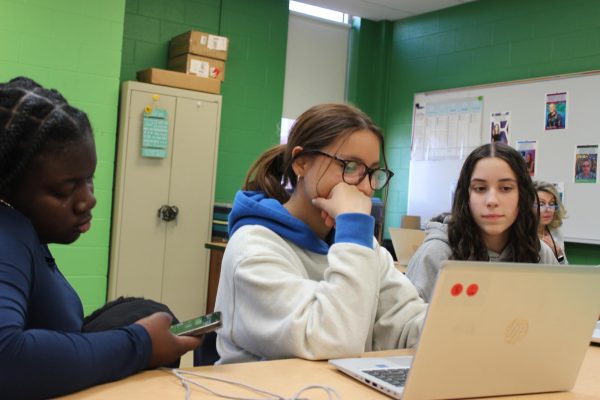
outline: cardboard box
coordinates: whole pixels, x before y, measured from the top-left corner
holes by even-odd
[[[198,91],[211,93],[220,94],[221,81],[216,79],[202,78],[194,75],[178,72],[153,68],[148,69],[136,72],[138,81],[173,87]]]
[[[169,58],[173,58],[182,54],[191,53],[197,55],[208,57],[221,60],[227,60],[228,37],[214,35],[198,31],[189,31],[171,39],[169,46]]]
[[[170,59],[168,61],[168,69],[195,75],[201,77],[215,79],[222,81],[224,80],[225,68],[225,63],[224,61],[187,53]]]

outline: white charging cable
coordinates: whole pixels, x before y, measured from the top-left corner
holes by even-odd
[[[302,388],[291,397],[286,397],[237,381],[214,377],[190,371],[178,369],[170,369],[164,368],[162,369],[168,371],[177,377],[185,389],[185,400],[189,400],[191,395],[191,385],[197,386],[206,391],[212,394],[222,398],[234,400],[260,400],[264,399],[277,400],[311,400],[307,397],[299,397],[304,393],[310,390],[322,390],[326,392],[329,400],[341,400],[341,398],[335,389],[328,386],[320,385],[309,385]],[[218,392],[188,376],[225,383],[240,387],[258,394],[262,397],[243,397],[233,396]]]

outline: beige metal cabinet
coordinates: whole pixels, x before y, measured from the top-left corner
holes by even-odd
[[[141,296],[163,302],[169,306],[181,321],[205,313],[209,254],[203,245],[210,240],[221,105],[221,96],[136,82],[124,82],[122,86],[112,228],[109,285],[109,299],[121,296]],[[168,142],[165,158],[149,158],[141,156],[143,117],[144,110],[149,106],[166,110],[168,114]],[[158,212],[164,205],[177,207],[178,213],[174,220],[166,221],[160,218]]]

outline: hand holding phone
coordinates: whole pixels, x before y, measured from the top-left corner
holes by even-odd
[[[199,336],[203,334],[220,328],[222,324],[221,316],[221,312],[218,311],[213,313],[197,317],[171,326],[170,331],[174,334],[180,336]]]
[[[172,324],[172,316],[165,312],[156,312],[135,322],[142,326],[147,332],[151,340],[152,349],[148,367],[154,368],[155,367],[169,366],[180,357],[187,352],[193,350],[199,346],[202,342],[201,338],[190,336],[176,336],[171,333],[170,328]]]

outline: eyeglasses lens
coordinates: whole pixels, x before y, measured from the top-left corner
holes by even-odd
[[[374,170],[370,178],[370,182],[371,186],[374,190],[378,190],[383,188],[387,183],[388,179],[389,179],[387,171],[386,171],[382,169]]]
[[[344,172],[344,181],[349,184],[355,184],[359,183],[364,176],[366,171],[365,166],[361,164],[356,162],[350,161],[345,165]]]
[[[367,174],[367,168],[364,164],[352,161],[346,163],[343,174],[344,181],[349,184],[355,185],[361,182]],[[386,186],[389,179],[389,172],[383,169],[372,170],[369,180],[371,188],[375,190],[379,190]]]

